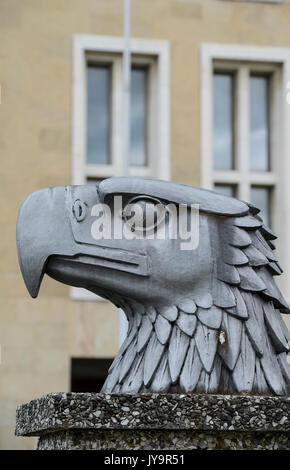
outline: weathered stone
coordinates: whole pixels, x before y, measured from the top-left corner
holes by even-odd
[[[60,394],[52,393],[18,407],[17,411],[16,436],[39,436],[38,449],[251,449],[290,449],[290,398],[266,396],[188,394],[184,395],[151,394],[128,395],[89,393],[66,393]],[[274,421],[277,415],[282,417],[279,422]]]

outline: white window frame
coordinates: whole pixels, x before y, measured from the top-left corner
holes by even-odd
[[[113,176],[118,176],[122,174],[122,58],[125,43],[123,38],[91,35],[73,35],[73,114],[72,137],[72,155],[73,159],[72,172],[72,184],[85,184],[87,177],[98,177],[103,178]],[[149,133],[153,137],[149,139],[148,159],[148,165],[141,167],[131,167],[129,171],[130,175],[147,177],[154,176],[166,180],[170,179],[170,136],[169,65],[169,41],[138,39],[131,38],[130,47],[133,59],[132,64],[149,64],[149,96],[150,105],[155,107],[150,113],[154,119],[149,122]],[[111,133],[113,137],[111,141],[112,147],[112,160],[110,164],[100,165],[86,163],[86,75],[87,59],[91,54],[98,62],[111,61],[113,65],[112,80],[112,124]],[[115,54],[115,58],[110,60],[110,55]]]
[[[289,182],[290,170],[290,160],[289,156],[290,142],[290,108],[286,100],[287,86],[290,76],[290,48],[229,45],[210,43],[202,43],[201,49],[201,184],[203,188],[213,189],[214,183],[239,184],[241,189],[238,197],[245,200],[249,200],[249,185],[266,186],[275,186],[275,196],[273,204],[273,228],[279,238],[277,242],[277,252],[285,273],[277,280],[286,297],[290,302],[290,245],[289,241],[290,225],[290,186]],[[266,64],[273,64],[275,69],[271,103],[272,111],[274,115],[272,122],[274,138],[271,145],[272,161],[272,169],[268,172],[249,172],[247,166],[249,161],[248,156],[248,140],[249,136],[248,127],[248,87],[238,87],[242,92],[237,98],[239,116],[237,120],[239,139],[236,143],[236,157],[239,170],[216,171],[213,167],[213,72],[218,61],[226,63],[236,63],[241,62],[253,64],[252,70],[254,71],[256,65],[262,69]],[[237,80],[246,80],[246,69],[242,67]]]
[[[233,99],[235,102],[235,119],[233,124],[234,140],[234,168],[231,170],[216,170],[212,169],[212,178],[211,185],[218,184],[232,185],[238,187],[236,197],[248,201],[250,200],[250,190],[251,186],[260,186],[270,189],[275,188],[277,182],[278,164],[278,160],[275,156],[280,155],[279,128],[279,98],[281,87],[281,67],[270,64],[260,64],[248,62],[229,62],[219,61],[213,60],[213,74],[216,72],[230,72],[234,74],[234,88]],[[266,171],[254,171],[249,168],[250,161],[249,146],[249,118],[250,114],[249,105],[250,82],[249,78],[253,74],[269,75],[269,131],[270,135],[269,150],[269,160],[270,169]],[[276,205],[273,200],[273,207]],[[248,115],[248,119],[243,118]]]
[[[124,38],[118,37],[75,34],[73,38],[73,62],[72,95],[72,184],[77,185],[86,184],[88,178],[104,178],[112,176],[120,176],[122,172],[122,70],[122,57],[125,45]],[[170,49],[168,41],[130,38],[130,48],[132,56],[132,65],[148,65],[149,81],[148,95],[151,118],[148,122],[148,131],[150,136],[148,144],[148,164],[143,167],[133,167],[129,168],[129,174],[134,176],[155,177],[166,180],[170,180]],[[111,62],[112,66],[112,95],[111,160],[110,164],[103,165],[86,163],[86,78],[88,57],[92,59],[97,63]],[[96,300],[96,296],[85,290],[71,287],[70,292],[71,298],[75,300]]]

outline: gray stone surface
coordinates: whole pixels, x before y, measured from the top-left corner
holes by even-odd
[[[17,225],[17,242],[19,261],[24,280],[32,297],[36,297],[44,274],[69,285],[85,288],[109,300],[124,311],[129,323],[128,333],[110,369],[102,390],[105,393],[217,393],[230,394],[237,393],[270,394],[280,396],[290,396],[290,366],[287,360],[290,336],[280,312],[289,313],[288,305],[275,283],[274,276],[282,272],[274,251],[273,241],[276,237],[263,223],[256,208],[249,204],[211,191],[171,182],[130,177],[126,178],[109,178],[97,184],[48,188],[34,192],[24,202],[20,210]],[[150,220],[150,230],[144,233],[146,218]],[[192,211],[191,203],[199,206],[199,213]],[[189,235],[192,243],[190,248],[185,240]],[[122,200],[115,205],[115,194]],[[162,215],[155,224],[154,219],[156,214]],[[180,228],[171,236],[173,227]],[[165,228],[157,235],[156,230]]]
[[[259,449],[290,449],[290,398],[267,396],[171,394],[146,394],[132,395],[85,393],[52,393],[17,407],[16,436],[40,436],[39,449],[162,449],[229,448],[244,449],[248,448]]]

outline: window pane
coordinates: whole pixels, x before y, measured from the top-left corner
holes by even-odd
[[[102,164],[108,164],[110,159],[109,154],[110,150],[109,146],[110,136],[110,66],[98,66],[89,64],[87,68],[87,163]]]
[[[215,184],[214,187],[214,189],[215,191],[227,196],[234,197],[235,197],[235,187],[232,185]]]
[[[143,68],[132,68],[131,75],[131,94],[130,117],[131,124],[130,129],[130,164],[136,166],[142,166],[146,165],[146,134],[147,108],[146,104],[147,100],[146,98],[147,82],[147,70]]]
[[[230,74],[214,74],[214,140],[213,144],[214,158],[214,168],[218,170],[229,170],[233,168],[233,90],[233,76]]]
[[[269,146],[268,144],[269,140],[268,117],[268,78],[260,76],[251,76],[250,81],[250,169],[256,171],[265,171],[269,170]]]
[[[256,207],[262,211],[259,214],[260,217],[262,217],[264,224],[268,226],[270,225],[270,188],[260,187],[252,187],[251,190],[251,203]]]

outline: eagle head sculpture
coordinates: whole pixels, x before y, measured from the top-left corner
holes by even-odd
[[[20,209],[17,225],[17,243],[20,267],[27,287],[32,297],[37,296],[44,273],[65,284],[85,288],[109,300],[124,311],[129,323],[127,336],[110,369],[102,391],[108,393],[137,393],[152,392],[175,393],[243,393],[289,395],[290,366],[287,361],[290,336],[280,313],[289,313],[288,306],[272,277],[282,272],[275,255],[272,240],[276,238],[272,231],[264,225],[257,208],[239,200],[210,191],[181,184],[149,179],[124,177],[107,179],[97,184],[47,188],[32,193],[25,201]],[[199,206],[198,224],[193,225],[198,242],[193,249],[181,249],[182,241],[179,231],[175,237],[169,236],[170,208],[176,223],[180,225],[181,211],[190,221],[192,204]],[[121,220],[121,227],[129,223],[131,236],[95,236],[96,226],[104,235]],[[144,229],[144,215],[151,214],[151,223],[145,237],[138,236]],[[162,222],[165,236],[155,237],[157,224]],[[100,204],[109,209],[98,213],[96,209]],[[115,201],[118,195],[122,205],[116,209]],[[158,222],[158,209],[163,215]],[[128,207],[135,209],[128,212]]]

